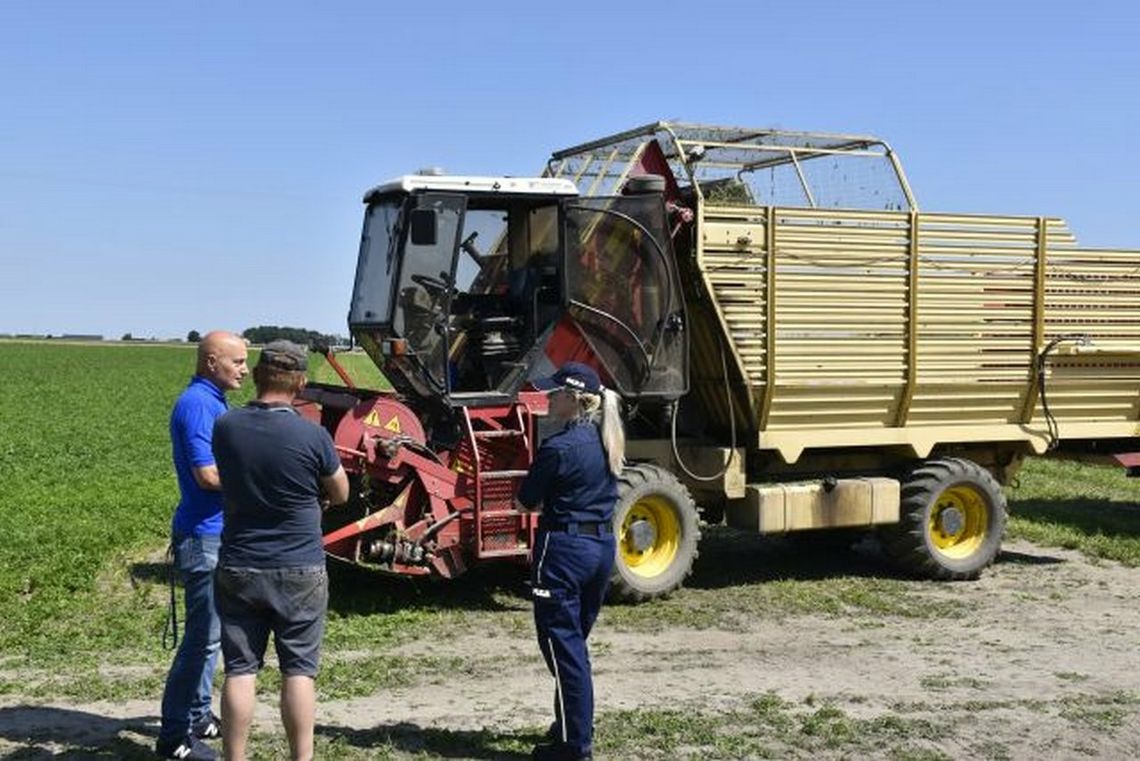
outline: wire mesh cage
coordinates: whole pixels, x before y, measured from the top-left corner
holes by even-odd
[[[885,142],[875,137],[712,126],[667,122],[659,122],[553,153],[545,175],[573,179],[583,196],[618,195],[627,177],[648,171],[646,155],[653,152],[661,157],[654,168],[659,172],[667,168],[682,195],[691,194],[715,205],[786,206],[880,210],[914,210],[914,199],[897,158]]]

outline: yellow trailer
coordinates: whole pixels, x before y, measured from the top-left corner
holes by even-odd
[[[674,222],[672,243],[684,288],[689,336],[691,390],[673,407],[670,437],[633,439],[630,456],[653,461],[680,477],[711,519],[767,533],[880,524],[886,551],[912,570],[938,578],[973,578],[997,555],[1005,520],[1005,503],[999,485],[1011,479],[1023,457],[1062,446],[1072,450],[1127,451],[1140,445],[1140,250],[1082,248],[1062,218],[920,211],[897,154],[881,138],[660,122],[553,153],[544,176],[571,179],[584,197],[625,194],[636,177],[658,175]],[[621,550],[632,586],[651,590],[676,584],[688,570],[683,505],[671,511],[645,511],[658,544]],[[635,577],[645,553],[670,556],[649,579]]]

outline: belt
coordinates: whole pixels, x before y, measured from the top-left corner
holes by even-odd
[[[573,535],[579,535],[600,536],[612,534],[612,525],[609,521],[586,522],[570,522],[560,523],[540,521],[538,529],[552,532],[561,532]]]

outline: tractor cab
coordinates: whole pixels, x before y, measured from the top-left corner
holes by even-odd
[[[677,397],[687,390],[685,314],[662,194],[652,192],[606,198],[580,198],[572,181],[547,178],[407,176],[370,190],[364,198],[367,208],[348,323],[355,337],[400,392],[470,406],[511,400],[530,378],[549,373],[553,366],[571,358],[592,363],[625,397]]]

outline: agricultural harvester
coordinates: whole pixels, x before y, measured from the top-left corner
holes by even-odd
[[[715,127],[660,122],[554,153],[541,178],[410,175],[369,190],[348,325],[354,337],[393,384],[391,393],[312,383],[300,405],[332,432],[355,490],[351,503],[326,513],[324,543],[329,556],[396,575],[453,577],[483,560],[528,557],[537,517],[516,510],[511,501],[547,426],[545,398],[527,383],[570,359],[591,363],[624,400],[629,448],[614,525],[619,547],[613,589],[618,597],[639,600],[666,593],[682,583],[696,556],[702,520],[766,534],[876,529],[887,555],[915,574],[942,579],[974,578],[996,557],[1007,517],[1003,489],[1025,456],[1055,450],[1115,455],[1135,466],[1140,414],[1140,251],[1081,249],[1062,219],[920,212],[896,153],[877,137]]]

